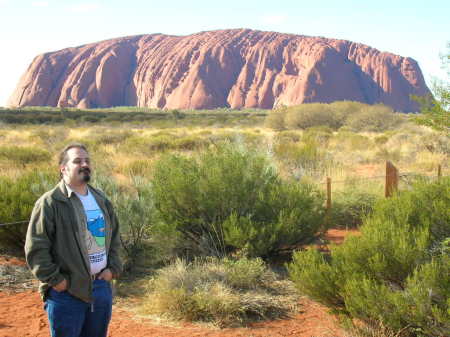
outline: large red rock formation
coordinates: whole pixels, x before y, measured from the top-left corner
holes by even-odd
[[[384,103],[399,111],[416,111],[418,106],[410,99],[410,94],[421,95],[429,93],[418,64],[413,59],[379,51],[365,45],[343,40],[240,29],[204,32],[187,36],[171,36],[158,34],[124,37],[43,54],[36,57],[18,84],[9,101],[10,106],[52,106],[85,108],[121,106],[192,109],[226,107],[237,108],[248,107],[271,108],[278,105],[293,105],[310,102],[330,102],[338,100],[350,100],[368,103]]]

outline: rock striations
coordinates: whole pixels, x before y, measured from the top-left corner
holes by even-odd
[[[119,106],[134,106],[158,108],[205,109],[221,107],[241,108],[246,107],[270,108],[280,105],[293,105],[312,102],[330,102],[338,100],[350,100],[368,103],[384,103],[399,111],[416,111],[418,106],[410,99],[410,94],[421,95],[429,93],[418,64],[413,59],[379,51],[365,45],[343,40],[240,29],[204,32],[187,36],[171,36],[158,34],[124,37],[43,54],[35,58],[21,79],[9,101],[9,106],[51,106],[89,108]]]

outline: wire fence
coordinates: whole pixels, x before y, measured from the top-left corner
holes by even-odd
[[[357,185],[361,186],[360,182],[374,182],[372,181],[383,179],[380,183],[375,185],[375,190],[373,184],[371,187],[373,191],[377,190],[376,194],[382,194],[384,189],[384,196],[388,198],[392,196],[397,191],[407,189],[418,179],[425,179],[429,181],[437,180],[443,177],[441,165],[438,165],[437,174],[431,176],[427,175],[419,174],[415,172],[411,172],[399,173],[399,171],[391,162],[387,161],[386,164],[386,174],[369,177],[354,178],[342,180],[333,180],[329,177],[327,177],[326,182],[319,183],[318,185],[326,185],[326,206],[329,210],[332,206],[332,192],[334,184],[348,184],[356,186]]]
[[[331,208],[332,202],[331,203],[332,184],[354,184],[358,182],[366,182],[383,179],[384,185],[382,181],[378,186],[381,194],[381,189],[384,188],[385,197],[390,197],[395,191],[405,189],[412,185],[413,182],[419,178],[431,180],[437,180],[448,175],[442,175],[442,170],[440,164],[438,167],[437,174],[432,176],[428,175],[419,174],[415,172],[411,172],[399,173],[397,168],[389,162],[386,162],[386,174],[368,177],[353,178],[349,179],[331,181],[331,178],[327,178],[326,182],[319,183],[316,185],[326,185],[327,193],[327,197],[326,204],[327,208]],[[0,227],[10,226],[14,225],[27,224],[30,220],[21,220],[23,221],[18,221],[6,223],[0,223]]]
[[[0,227],[5,226],[13,225],[26,224],[30,221],[28,220],[22,220],[24,221],[19,221],[7,223],[0,223]]]

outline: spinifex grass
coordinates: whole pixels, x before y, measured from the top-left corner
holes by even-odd
[[[252,321],[261,319],[286,317],[295,310],[298,300],[298,296],[290,282],[280,280],[277,275],[270,271],[261,259],[231,259],[227,258],[223,259],[210,258],[196,260],[190,263],[182,260],[177,260],[172,264],[158,271],[149,285],[149,292],[144,301],[143,312],[156,314],[173,319],[183,319],[193,321],[211,322],[219,326],[240,325]]]

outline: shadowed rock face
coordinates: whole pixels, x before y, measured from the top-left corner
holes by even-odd
[[[239,29],[206,32],[185,36],[172,36],[157,34],[119,38],[39,55],[33,61],[21,79],[9,101],[9,106],[53,106],[86,108],[120,106],[136,106],[158,108],[204,109],[222,107],[240,108],[247,107],[271,108],[278,105],[293,105],[312,102],[332,102],[338,100],[350,100],[368,103],[384,103],[399,111],[418,111],[417,104],[409,99],[409,95],[424,95],[429,93],[418,64],[413,59],[379,51],[365,45],[342,40]]]

